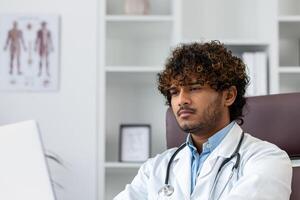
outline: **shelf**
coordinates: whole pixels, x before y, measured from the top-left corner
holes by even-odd
[[[300,160],[298,159],[296,160],[292,160],[292,166],[295,167],[300,167]]]
[[[280,93],[287,93],[296,92],[300,92],[300,73],[282,73],[280,74],[279,75],[279,81],[280,89]]]
[[[219,41],[224,44],[229,49],[235,54],[241,55],[244,52],[251,52],[264,51],[268,51],[269,43],[265,41],[261,41],[248,39],[225,39]],[[195,42],[207,42],[212,40],[214,39],[207,39],[203,40],[187,40],[183,41],[186,43]]]
[[[299,54],[300,50],[300,46],[299,39],[297,38],[286,38],[284,37],[286,36],[281,36],[285,38],[281,38],[280,37],[279,44],[279,66],[299,66],[300,64],[299,62],[300,60]],[[299,28],[299,32],[300,34],[300,30]]]
[[[275,17],[277,17],[276,6],[276,2],[272,3],[269,1],[254,0],[248,1],[241,1],[231,0],[227,1],[209,0],[201,1],[193,0],[191,1],[184,1],[182,8],[182,35],[184,39],[211,38],[217,38],[221,40],[228,38],[240,38],[238,39],[252,38],[256,40],[266,40],[270,41],[270,34],[274,34],[273,27]]]
[[[106,162],[105,165],[106,168],[114,169],[114,168],[118,169],[123,168],[138,168],[143,164],[141,163],[130,163],[114,162]]]
[[[106,21],[111,22],[164,22],[173,21],[173,16],[169,15],[107,15],[106,17]]]
[[[300,66],[280,66],[279,69],[279,73],[283,74],[286,73],[300,73]]]
[[[171,13],[171,7],[173,0],[149,0],[149,15],[170,15]],[[124,15],[125,13],[125,8],[124,10],[125,2],[127,0],[107,0],[106,6],[107,6],[106,10],[106,14],[111,15]]]
[[[261,42],[257,42],[249,40],[237,41],[226,41],[225,39],[224,45],[229,49],[235,54],[239,54],[240,55],[245,52],[267,52],[269,48],[269,46],[267,43]]]
[[[147,21],[147,24],[145,21],[139,20],[126,20],[122,21],[116,20],[112,20],[114,21],[108,21],[107,26],[107,37],[110,38],[129,38],[135,40],[139,39],[140,38],[144,39],[147,38],[170,38],[172,30],[172,21],[164,20],[166,21],[151,20]]]
[[[283,38],[290,38],[288,39],[294,38],[299,39],[300,35],[300,20],[298,21],[280,21],[279,24],[279,35],[280,39]]]
[[[143,86],[151,87],[151,89],[156,90],[157,71],[129,71],[125,70],[127,71],[109,71],[107,74],[107,86],[118,86],[119,84],[119,88],[124,87],[129,87],[136,86],[134,87]],[[151,94],[156,94],[156,92]]]
[[[197,40],[199,39],[193,40],[184,40],[182,41],[186,43],[195,42],[206,42],[214,40],[220,40],[220,42],[226,44],[224,45],[237,46],[260,46],[264,47],[269,45],[270,44],[266,41],[261,41],[254,39],[220,39],[222,38],[218,39],[206,38],[208,39]]]
[[[267,41],[263,41],[247,39],[223,39],[222,41],[225,45],[234,46],[253,46],[262,47],[266,48],[269,44]]]
[[[300,15],[300,4],[299,0],[279,0],[278,3],[278,11],[280,16],[296,16]]]
[[[280,22],[279,25],[279,65],[282,66],[299,66],[300,64],[299,62],[300,60],[299,54],[300,50],[300,21],[291,21],[287,22]]]
[[[106,72],[117,72],[115,73],[122,72],[142,72],[140,73],[154,72],[158,73],[159,72],[164,69],[162,68],[164,67],[154,66],[106,66],[105,69]]]
[[[111,36],[107,38],[106,53],[106,66],[111,66],[115,67],[120,66],[163,66],[164,63],[169,53],[171,40],[166,36],[161,35],[161,37],[155,39],[155,34],[159,34],[158,32],[168,31],[166,30],[159,30],[155,32],[150,36],[150,33],[147,33],[149,37],[147,39],[147,36],[142,34],[142,36],[136,33],[132,33],[132,36],[129,36],[132,30],[123,36],[119,38]],[[119,32],[115,34],[120,34]],[[136,37],[133,35],[136,34]],[[164,33],[166,35],[168,34]]]
[[[138,168],[121,168],[120,170],[116,170],[116,168],[112,169],[110,168],[106,168],[105,179],[105,198],[106,200],[110,200],[114,198],[117,194],[123,190],[124,190],[125,186],[131,182],[136,175],[138,171]]]
[[[278,18],[278,22],[300,22],[300,15],[288,15],[284,16],[279,16]]]
[[[106,65],[113,66],[162,66],[169,52],[170,46],[172,42],[172,23],[168,21],[150,21],[146,23],[141,21],[114,21],[107,24],[106,41]]]

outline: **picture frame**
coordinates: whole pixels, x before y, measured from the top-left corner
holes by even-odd
[[[147,124],[121,124],[120,127],[119,148],[119,161],[122,162],[143,162],[147,160],[150,156],[151,152],[151,125]]]

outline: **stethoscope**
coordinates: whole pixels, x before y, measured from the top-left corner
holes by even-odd
[[[232,168],[231,173],[227,181],[227,182],[221,191],[218,197],[214,199],[218,200],[224,191],[232,177],[233,177],[234,172],[239,168],[240,160],[240,156],[241,158],[239,151],[244,137],[244,133],[243,131],[239,141],[239,142],[235,150],[230,157],[225,159],[221,164],[219,168],[212,187],[210,191],[209,198],[210,199],[216,187],[218,180],[219,182],[220,175],[222,171],[224,166],[231,160],[235,157],[236,157],[236,161],[233,167]],[[183,143],[173,154],[170,159],[168,163],[166,172],[165,183],[163,187],[158,191],[158,196],[161,197],[170,197],[174,192],[174,188],[173,186],[169,184],[169,181],[170,167],[173,161],[176,156],[186,145],[186,143]]]

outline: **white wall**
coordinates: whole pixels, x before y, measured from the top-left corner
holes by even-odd
[[[36,119],[40,124],[42,135],[46,148],[58,154],[63,159],[66,164],[66,169],[51,163],[51,171],[55,180],[65,187],[62,190],[58,189],[57,194],[59,200],[96,200],[96,142],[97,136],[96,123],[96,78],[97,56],[97,0],[29,0],[25,1],[19,0],[0,0],[0,14],[59,14],[61,17],[61,44],[60,87],[58,92],[38,93],[0,92],[0,124],[9,123],[27,119]]]

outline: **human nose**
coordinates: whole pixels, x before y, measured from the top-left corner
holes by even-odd
[[[184,105],[189,105],[191,103],[191,99],[189,93],[183,89],[181,89],[179,94],[178,97],[178,106],[182,107]]]

